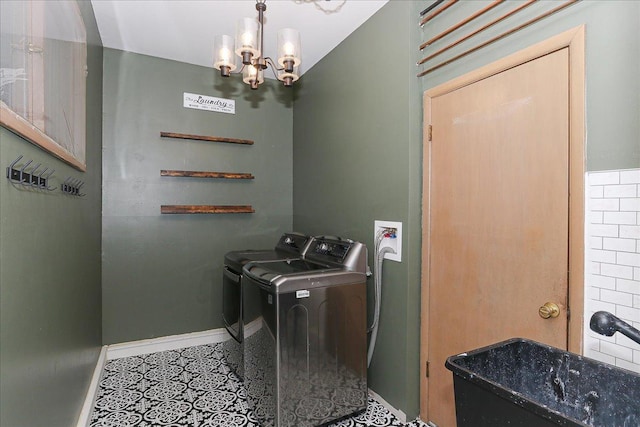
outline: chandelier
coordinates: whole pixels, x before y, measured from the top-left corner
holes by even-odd
[[[239,71],[243,73],[243,82],[249,84],[252,89],[257,89],[260,84],[264,82],[264,70],[271,67],[275,77],[287,87],[291,87],[295,81],[299,79],[298,69],[301,59],[300,35],[297,30],[289,28],[280,29],[277,34],[278,57],[276,63],[270,58],[264,56],[263,43],[263,35],[264,13],[266,9],[266,0],[256,0],[255,8],[258,12],[258,19],[244,18],[237,22],[235,39],[228,35],[220,35],[215,37],[214,44],[214,68],[219,69],[222,77],[229,77],[237,68],[237,62],[240,57],[242,65]]]

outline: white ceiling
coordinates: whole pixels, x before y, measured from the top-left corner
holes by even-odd
[[[91,0],[102,41],[106,47],[210,67],[213,61],[213,41],[216,34],[235,35],[235,22],[243,17],[257,17],[254,0]],[[276,34],[279,29],[288,27],[298,29],[301,35],[302,53],[301,74],[308,70],[385,4],[387,0],[266,0],[264,36],[265,55],[276,58]]]

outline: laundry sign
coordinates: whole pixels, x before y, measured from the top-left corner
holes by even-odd
[[[183,104],[184,108],[188,108],[219,112],[231,114],[235,114],[235,101],[233,100],[208,96],[204,95],[189,93],[185,92],[183,95]]]

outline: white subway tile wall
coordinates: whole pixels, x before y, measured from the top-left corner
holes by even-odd
[[[586,233],[585,336],[584,355],[589,357],[640,373],[640,345],[617,332],[612,338],[599,335],[589,329],[589,319],[594,312],[602,310],[608,311],[635,327],[640,329],[640,169],[592,172],[586,174]]]

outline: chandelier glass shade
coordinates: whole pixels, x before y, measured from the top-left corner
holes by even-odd
[[[263,37],[264,12],[266,8],[265,0],[256,0],[256,9],[258,13],[258,19],[244,18],[237,22],[235,39],[228,35],[219,35],[214,38],[214,68],[219,69],[222,77],[229,77],[240,65],[240,71],[243,75],[243,81],[255,89],[264,82],[264,70],[271,67],[275,77],[289,88],[299,77],[299,66],[301,62],[301,50],[300,35],[297,30],[289,28],[280,29],[277,34],[277,52],[278,56],[275,62],[270,58],[264,56]]]

